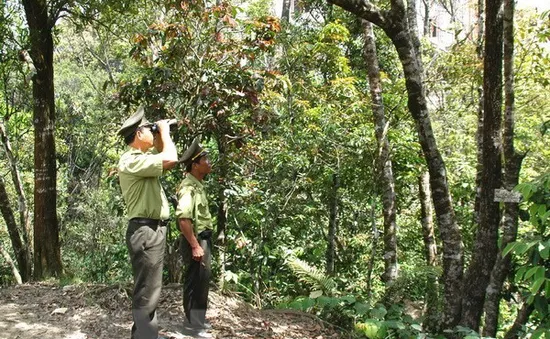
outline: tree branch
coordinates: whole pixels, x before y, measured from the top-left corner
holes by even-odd
[[[377,6],[366,0],[328,0],[329,3],[336,5],[378,26],[384,28],[388,25],[387,12],[380,10]],[[401,2],[402,5],[402,0],[392,0],[392,8],[394,2]]]

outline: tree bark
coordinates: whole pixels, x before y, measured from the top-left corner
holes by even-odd
[[[9,202],[9,199],[2,176],[0,176],[0,211],[6,223],[7,228],[8,232],[10,238],[17,263],[18,267],[26,269],[28,266],[25,248],[21,239],[20,233],[18,229],[14,214]]]
[[[515,109],[514,76],[513,58],[514,54],[514,0],[504,0],[504,19],[503,23],[504,35],[504,66],[505,88],[505,110],[503,140],[504,164],[504,176],[503,185],[505,189],[511,191],[518,184],[521,165],[525,155],[516,152],[514,146],[514,113]],[[491,276],[491,280],[486,292],[486,297],[484,309],[485,317],[483,332],[483,336],[496,337],[497,332],[501,294],[503,284],[511,269],[511,256],[503,257],[499,252]],[[516,240],[518,228],[519,207],[517,203],[507,201],[504,205],[503,228],[503,233],[500,245],[502,251],[508,244]]]
[[[421,209],[421,219],[425,251],[426,265],[434,267],[438,265],[437,254],[437,249],[433,221],[433,213],[431,201],[431,193],[429,185],[429,175],[427,172],[423,172],[419,177],[419,190]]]
[[[421,210],[421,219],[426,261],[428,267],[435,267],[438,265],[437,254],[437,249],[433,221],[433,214],[431,200],[431,194],[429,184],[429,173],[423,172],[419,177],[419,191]],[[434,274],[430,274],[427,279],[426,306],[426,310],[424,326],[427,330],[433,333],[438,332],[439,318],[438,304],[439,296],[438,290],[439,290],[437,278]]]
[[[52,32],[55,21],[49,17],[47,0],[23,0],[29,30],[30,46],[30,55],[37,73],[33,76],[33,117],[35,142],[34,153],[35,186],[34,191],[34,277],[38,280],[51,276],[58,276],[62,273],[56,200],[56,154],[54,134],[55,130],[54,76],[53,67],[53,39]]]
[[[369,1],[365,0],[329,0],[330,3],[337,5],[352,13],[381,27],[392,41],[396,49],[403,68],[408,96],[408,108],[415,121],[420,144],[429,169],[431,190],[432,189],[435,212],[443,243],[443,278],[445,294],[443,298],[444,302],[443,321],[445,328],[451,328],[459,322],[461,311],[461,286],[463,274],[463,247],[461,235],[455,217],[448,185],[445,165],[437,146],[432,127],[426,100],[422,62],[415,49],[409,30],[405,6],[402,0],[391,0],[391,10],[383,11]]]
[[[282,3],[282,12],[281,17],[282,21],[290,22],[291,13],[292,9],[291,8],[292,4],[292,0],[283,0]]]
[[[365,40],[364,47],[364,55],[368,70],[368,78],[373,112],[375,124],[375,132],[378,146],[377,163],[377,171],[380,179],[382,195],[384,226],[384,256],[385,270],[382,277],[386,285],[390,285],[398,276],[397,244],[396,235],[396,219],[395,188],[390,151],[390,146],[387,135],[389,125],[386,121],[384,106],[382,98],[382,89],[379,66],[377,56],[376,44],[372,24],[366,20],[362,20]]]
[[[370,259],[368,263],[367,274],[367,293],[369,300],[371,300],[372,294],[372,273],[374,269],[374,264],[376,260],[377,245],[379,237],[379,233],[378,229],[376,225],[376,205],[375,200],[373,197],[371,200],[371,208],[370,212],[371,222],[372,236],[373,234],[371,253]]]
[[[483,137],[482,153],[483,155],[481,180],[479,190],[479,219],[471,262],[464,280],[462,315],[461,324],[478,332],[485,298],[486,289],[489,283],[491,272],[494,266],[498,250],[497,245],[500,216],[499,203],[494,201],[494,190],[501,186],[501,136],[502,74],[502,18],[499,14],[502,0],[486,0],[486,30],[483,87],[484,99]]]
[[[225,195],[225,191],[227,183],[227,169],[228,167],[226,155],[226,149],[227,147],[226,140],[223,136],[218,139],[219,165],[218,169],[219,171],[219,183],[217,203],[218,203],[217,218],[216,240],[218,244],[219,251],[217,256],[220,269],[220,273],[219,288],[223,291],[225,279],[225,265],[226,237],[227,215],[227,199]]]
[[[338,208],[338,190],[340,185],[340,181],[338,173],[334,173],[332,176],[333,182],[330,200],[330,204],[329,208],[330,212],[329,221],[328,237],[327,241],[326,262],[326,273],[331,276],[334,275],[335,269],[335,248],[337,228]]]
[[[479,189],[481,180],[482,172],[483,152],[482,154],[483,146],[483,104],[484,102],[483,87],[478,87],[479,97],[477,114],[478,122],[476,132],[477,158],[476,171],[476,194],[474,204],[473,225],[477,225],[479,221],[480,193]],[[483,29],[484,21],[484,0],[478,0],[477,9],[478,7],[478,15],[477,19],[478,31],[476,52],[479,59],[483,62],[483,39],[484,27]]]
[[[32,272],[32,257],[30,237],[29,238],[30,228],[27,203],[21,179],[7,134],[4,124],[0,121],[0,139],[2,142],[7,157],[14,186],[18,197],[19,213],[19,225],[22,233],[19,236],[19,229],[14,219],[12,226],[8,224],[5,214],[4,215],[8,227],[15,227],[15,231],[17,231],[17,238],[22,240],[22,246],[20,247],[12,241],[12,247],[16,253],[16,260],[18,264],[20,275],[24,283],[30,280]],[[9,206],[9,212],[13,217],[13,212]],[[9,204],[7,199],[4,203]]]
[[[519,311],[514,323],[507,333],[505,334],[504,339],[516,339],[520,338],[520,332],[522,328],[528,321],[531,314],[534,310],[534,305],[524,302],[523,306]]]
[[[11,269],[17,284],[22,284],[22,278],[18,271],[17,267],[14,263],[9,254],[5,249],[1,241],[0,242],[0,254],[5,258],[3,259],[7,262]]]

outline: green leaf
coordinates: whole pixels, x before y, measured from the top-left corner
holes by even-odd
[[[524,277],[525,281],[526,280],[532,277],[537,271],[539,267],[537,266],[535,266],[528,270]]]
[[[545,281],[545,278],[540,278],[542,279],[535,280],[535,281],[532,285],[530,290],[532,294],[536,294],[539,290],[542,285]]]
[[[399,329],[402,330],[406,328],[402,321],[392,320],[388,320],[390,321],[384,321],[383,324],[384,324],[389,328]]]
[[[356,302],[356,298],[353,296],[343,296],[345,297],[341,297],[340,300],[346,302],[347,304],[351,304]]]
[[[514,280],[515,283],[518,283],[524,280],[524,275],[527,270],[527,267],[523,266],[524,267],[519,268],[517,272],[516,273]]]
[[[384,319],[386,314],[387,314],[387,310],[383,307],[378,307],[376,308],[371,310],[371,315],[372,317],[377,319],[382,320]]]
[[[546,214],[547,210],[546,212],[546,206],[544,205],[539,205],[539,207],[537,213],[542,219],[542,216]],[[543,221],[544,223],[544,220]]]
[[[421,325],[417,324],[411,324],[411,328],[412,328],[417,331],[420,332],[424,331],[423,330]]]
[[[357,315],[365,315],[370,309],[369,305],[364,303],[358,302],[356,302],[354,306],[355,312],[356,310]]]
[[[504,257],[514,250],[517,246],[518,243],[516,242],[511,242],[507,244],[505,248],[502,252],[502,256]]]
[[[546,297],[546,296],[537,295],[536,297],[535,295],[534,303],[535,309],[539,312],[542,317],[545,317],[548,312],[548,300]]]
[[[307,311],[312,307],[315,305],[315,300],[311,298],[305,298],[302,302],[302,309],[303,311]]]
[[[536,329],[532,334],[530,338],[533,339],[535,339],[542,338],[542,337],[545,333],[546,329]]]
[[[546,260],[549,258],[550,254],[550,247],[548,244],[548,242],[544,243],[540,243],[539,246],[539,252],[541,257]]]
[[[545,267],[539,265],[535,273],[534,278],[535,280],[542,279],[545,277]]]

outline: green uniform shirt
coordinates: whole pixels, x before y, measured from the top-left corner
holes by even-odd
[[[123,197],[127,207],[127,214],[129,219],[137,217],[165,220],[169,218],[169,204],[158,178],[163,174],[162,159],[162,155],[149,152],[143,153],[141,150],[132,148],[122,155],[118,165],[119,179]]]
[[[182,219],[192,219],[195,234],[198,234],[206,229],[212,229],[212,224],[211,215],[209,210],[207,196],[203,184],[192,175],[193,174],[188,173],[182,182],[178,190],[178,205],[175,213],[177,218]]]

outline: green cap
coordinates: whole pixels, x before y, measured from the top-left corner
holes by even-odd
[[[185,163],[183,164],[187,165],[192,162],[197,158],[201,156],[206,155],[207,153],[201,146],[198,138],[195,138],[191,144],[186,150],[183,154],[179,161],[181,163]]]
[[[136,112],[124,122],[122,126],[117,133],[125,138],[135,132],[137,128],[142,126],[153,125],[144,117],[145,111],[143,106],[139,106]]]

